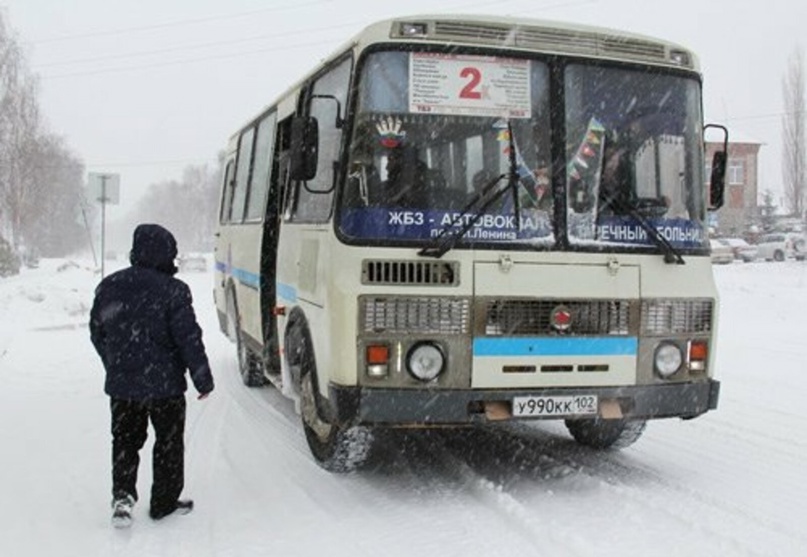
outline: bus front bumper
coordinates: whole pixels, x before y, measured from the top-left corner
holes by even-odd
[[[566,388],[507,390],[483,390],[391,389],[329,385],[331,419],[341,424],[355,424],[401,426],[434,425],[463,425],[510,419],[524,419],[512,415],[512,402],[515,397],[568,397],[597,395],[599,404],[598,415],[576,416],[572,415],[550,416],[541,419],[561,419],[570,417],[648,419],[672,417],[693,418],[717,407],[720,383],[710,379],[702,382],[659,385],[582,388]]]

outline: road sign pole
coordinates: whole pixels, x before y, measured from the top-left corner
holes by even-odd
[[[101,211],[102,215],[101,232],[101,278],[103,279],[105,275],[105,259],[106,255],[105,248],[105,210],[107,198],[106,191],[106,181],[109,177],[104,174],[100,175],[101,187]]]
[[[120,175],[113,173],[90,173],[88,181],[92,188],[96,200],[101,203],[101,278],[103,279],[105,275],[105,268],[106,248],[105,250],[106,207],[109,203],[114,205],[119,203],[120,189]]]

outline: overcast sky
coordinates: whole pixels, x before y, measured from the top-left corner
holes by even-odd
[[[110,216],[120,215],[151,183],[179,178],[185,165],[212,163],[231,133],[328,54],[370,22],[399,15],[436,12],[434,0],[407,0],[396,3],[373,0],[77,0],[0,0],[5,16],[26,49],[29,65],[40,77],[42,109],[50,130],[65,137],[90,171],[121,173],[121,207],[110,210]],[[734,136],[761,142],[760,190],[781,191],[781,155],[782,81],[791,53],[806,42],[807,3],[803,0],[503,0],[495,1],[445,0],[439,4],[439,12],[494,14],[558,20],[612,27],[671,40],[692,48],[699,55],[705,80],[704,99],[706,122],[726,123]]]

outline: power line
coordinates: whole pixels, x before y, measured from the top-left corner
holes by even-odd
[[[218,163],[217,158],[195,158],[193,159],[154,160],[146,161],[112,162],[102,163],[86,163],[85,168],[112,168],[137,167],[171,165],[180,165],[199,164]]]
[[[248,38],[194,44],[147,51],[95,57],[40,64],[34,68],[47,68],[70,65],[140,57],[237,44],[273,38],[323,32],[350,27],[355,27],[367,24],[366,20],[352,22],[302,30],[261,35]],[[276,8],[236,14],[228,16],[222,16],[132,28],[115,31],[104,31],[80,35],[74,35],[57,39],[53,39],[39,42],[49,42],[55,40],[63,40],[93,36],[114,35],[131,31],[136,31],[190,24],[215,20],[243,17],[269,11],[278,11]],[[598,0],[580,0],[551,5],[519,13],[525,13],[594,3]],[[464,8],[477,8],[510,3],[507,0],[479,2],[475,4],[463,5]],[[294,7],[298,8],[332,1],[334,0],[321,0]],[[140,69],[147,66],[138,66],[133,69]],[[322,41],[323,45],[332,41]],[[119,71],[115,69],[99,71]],[[82,72],[74,75],[86,75]],[[281,51],[286,49],[280,46]],[[309,43],[304,46],[312,45]],[[155,64],[159,66],[164,64]]]
[[[192,50],[246,43],[256,41],[301,35],[300,30],[282,33],[264,34],[246,38],[186,45],[160,49],[114,55],[101,56],[90,58],[76,59],[35,65],[34,68],[46,68],[62,66],[140,57]],[[325,27],[306,29],[304,34],[320,32],[359,25],[363,22],[355,22]]]
[[[182,20],[156,24],[99,31],[39,39],[28,41],[33,44],[43,44],[108,36],[118,36],[129,33],[137,33],[162,29],[196,25],[214,22],[251,17],[260,14],[296,10],[324,4],[336,4],[335,0],[315,0],[308,2],[285,6],[279,6],[257,10]],[[466,9],[473,9],[492,6],[500,6],[517,0],[491,0],[472,4],[459,2],[454,7],[446,6],[447,11],[459,8]],[[587,4],[597,3],[598,0],[575,0],[567,2],[538,7],[521,13],[533,13],[537,11],[541,11]]]
[[[188,58],[180,60],[160,62],[122,67],[111,68],[81,71],[62,74],[40,76],[41,79],[54,79],[112,73],[117,73],[137,70],[188,64],[193,62],[208,61],[231,58],[276,51],[290,50],[298,48],[303,48],[333,43],[331,41],[319,41],[315,42],[294,44],[225,54],[209,55],[202,57]]]
[[[783,112],[772,113],[753,115],[748,115],[736,117],[727,117],[726,122],[766,119],[779,118],[785,116],[791,116],[795,115],[799,113],[799,111],[781,111]]]
[[[135,33],[182,26],[194,25],[216,21],[249,17],[262,13],[294,10],[327,3],[332,3],[336,0],[317,0],[315,1],[289,6],[276,7],[257,10],[226,15],[214,16],[169,22],[166,23],[109,30],[41,39],[30,41],[35,44],[40,44],[73,40],[106,36],[117,36],[128,33]]]

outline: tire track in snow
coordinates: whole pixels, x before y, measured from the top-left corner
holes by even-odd
[[[570,542],[572,529],[558,521],[538,516],[532,509],[495,482],[469,465],[466,458],[450,445],[463,444],[462,440],[452,439],[458,432],[451,433],[418,431],[413,433],[398,433],[398,438],[386,456],[395,455],[395,462],[381,462],[385,482],[389,482],[391,476],[397,479],[404,477],[421,491],[429,494],[438,499],[454,499],[473,516],[474,525],[485,524],[474,528],[487,528],[497,534],[488,541],[492,554],[501,554],[505,548],[512,552],[511,546],[525,546],[530,555],[551,555],[577,556],[590,555],[589,548],[578,540]],[[476,553],[482,552],[481,547],[470,548]],[[566,472],[557,472],[561,476]],[[475,544],[479,544],[478,535]]]
[[[529,527],[536,523],[529,514],[536,508],[532,498],[536,496],[541,499],[560,489],[595,490],[600,493],[598,500],[608,499],[610,494],[614,501],[619,501],[619,513],[625,515],[626,525],[630,525],[632,518],[652,513],[658,514],[672,530],[675,523],[681,532],[703,532],[697,539],[711,539],[716,551],[731,550],[731,554],[764,555],[763,546],[754,553],[747,553],[748,542],[738,542],[735,529],[758,528],[759,517],[747,509],[726,504],[723,500],[686,485],[676,483],[639,461],[626,462],[625,454],[592,451],[575,445],[572,441],[547,439],[545,434],[537,434],[517,425],[512,431],[477,431],[470,453],[466,450],[462,458],[473,473],[487,480],[477,480],[498,493],[501,501],[507,501],[505,508],[512,514],[525,516]],[[571,540],[576,550],[584,554],[593,554],[597,548],[581,541],[578,528],[556,521],[551,514],[542,517],[538,522],[549,521],[552,525],[548,536],[559,543]],[[779,530],[774,523],[766,523],[765,528]],[[527,482],[535,483],[534,489],[524,489]],[[730,521],[726,521],[726,510],[730,513]],[[781,531],[792,537],[793,531]],[[719,520],[708,520],[717,515]],[[564,550],[572,549],[567,543]],[[540,527],[535,532],[543,534]],[[643,520],[636,524],[646,525]],[[463,450],[461,445],[454,450]]]

